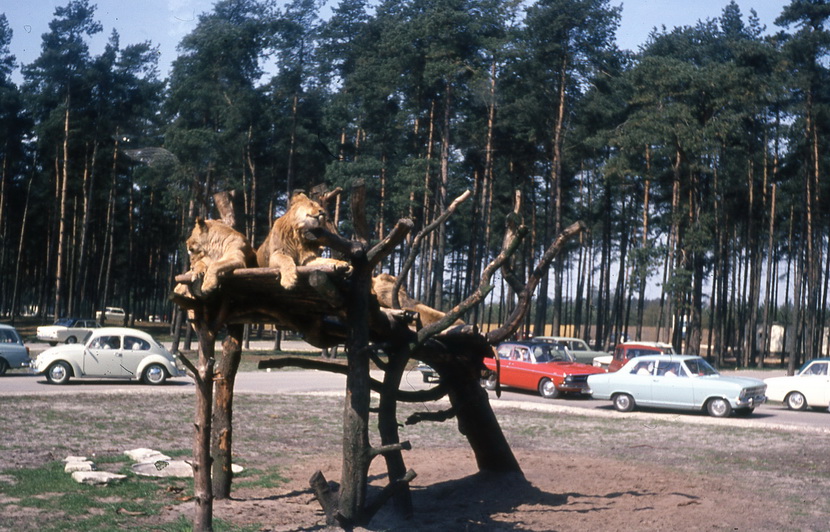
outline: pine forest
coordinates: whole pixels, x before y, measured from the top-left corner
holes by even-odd
[[[500,251],[506,226],[518,214],[530,230],[514,260],[514,269],[528,276],[545,250],[566,226],[581,220],[586,226],[542,278],[523,333],[580,336],[600,350],[623,338],[671,341],[679,351],[762,366],[773,351],[767,331],[782,325],[791,365],[825,353],[830,267],[830,188],[824,176],[830,166],[830,1],[791,0],[769,29],[733,2],[693,26],[655,29],[637,51],[619,49],[616,39],[622,7],[606,0],[338,0],[324,9],[321,0],[218,0],[181,41],[169,75],[162,77],[154,42],[122,43],[117,28],[107,37],[89,0],[71,0],[55,10],[35,61],[20,65],[10,49],[15,37],[5,15],[0,13],[0,317],[34,316],[46,322],[64,316],[86,317],[107,306],[121,306],[137,317],[171,316],[173,278],[189,268],[184,241],[196,217],[215,218],[213,194],[233,190],[240,194],[246,237],[259,246],[294,190],[344,189],[331,215],[341,235],[351,234],[347,193],[357,179],[365,183],[367,214],[374,239],[381,240],[401,217],[415,221],[414,235],[467,190],[472,194],[441,229],[431,234],[406,285],[411,295],[436,308],[448,309],[476,288],[482,268]],[[498,324],[516,303],[508,284],[499,279],[486,304],[465,319],[480,326]],[[405,257],[403,249],[383,263],[383,271],[395,274]],[[106,38],[101,54],[91,52],[90,41]]]

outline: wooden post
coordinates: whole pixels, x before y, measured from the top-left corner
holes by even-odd
[[[228,324],[228,335],[223,344],[223,355],[219,361],[214,377],[215,386],[214,409],[211,446],[213,461],[212,467],[213,473],[213,494],[216,499],[225,499],[230,497],[233,474],[232,469],[233,417],[233,391],[235,379],[241,358],[244,325],[238,324]]]
[[[205,315],[207,309],[201,308],[194,312],[194,323],[199,343],[199,357],[195,377],[197,389],[196,397],[195,428],[193,454],[194,489],[195,503],[194,530],[201,532],[213,530],[213,492],[211,478],[211,425],[214,367],[215,333],[210,329]]]
[[[370,400],[368,306],[368,298],[371,287],[371,272],[365,256],[353,258],[352,263],[354,268],[348,301],[348,322],[349,336],[346,347],[348,360],[348,367],[343,428],[343,454],[338,519],[341,526],[348,527],[361,521],[366,500],[367,479],[369,466],[371,461],[368,433],[368,424]]]

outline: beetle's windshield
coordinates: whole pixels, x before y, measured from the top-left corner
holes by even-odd
[[[691,376],[707,376],[718,375],[718,372],[702,358],[691,359],[687,360],[684,362]]]

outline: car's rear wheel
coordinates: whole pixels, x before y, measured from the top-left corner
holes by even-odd
[[[490,372],[486,378],[482,380],[485,389],[492,391],[496,389],[497,383],[497,374],[494,372]]]
[[[615,395],[612,399],[615,409],[621,412],[629,412],[633,410],[635,406],[635,402],[632,396],[628,394],[624,393],[620,393]]]
[[[805,410],[807,407],[807,403],[804,395],[799,392],[791,392],[786,398],[786,404],[789,409],[796,410]]]
[[[53,384],[65,384],[69,382],[71,375],[71,368],[65,361],[58,361],[49,366],[46,372],[47,381]]]
[[[166,369],[162,365],[153,363],[147,366],[144,370],[142,376],[142,381],[147,384],[152,385],[158,385],[164,383],[168,377]]]
[[[0,358],[0,375],[5,375],[5,374],[9,368],[9,366],[8,362],[4,359]]]
[[[732,408],[728,401],[722,398],[712,398],[707,403],[707,411],[710,416],[715,417],[727,417],[732,413]]]
[[[543,378],[539,383],[538,390],[541,396],[547,399],[553,399],[559,397],[560,393],[551,379],[547,378]]]
[[[77,343],[77,338],[74,336],[69,336],[65,341],[66,344],[73,344]]]

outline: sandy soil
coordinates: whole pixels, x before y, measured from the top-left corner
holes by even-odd
[[[516,530],[540,531],[727,530],[788,530],[788,523],[782,522],[771,501],[735,496],[735,486],[720,479],[688,474],[663,468],[653,468],[582,456],[517,452],[526,476],[509,478],[478,473],[471,469],[474,459],[466,449],[443,449],[436,452],[413,452],[407,454],[407,464],[418,472],[412,492],[416,515],[404,520],[387,507],[364,530],[403,530],[438,532],[457,530],[501,531]],[[291,481],[276,492],[237,491],[233,500],[215,502],[214,517],[239,525],[265,523],[268,531],[326,530],[324,514],[308,487],[307,480],[318,467],[331,472],[339,471],[339,456],[295,465],[290,470]],[[189,518],[193,511],[192,504],[172,507],[160,520],[168,521],[183,513]],[[371,473],[375,480],[369,498],[386,480],[381,467],[374,467]]]
[[[407,427],[403,436],[413,442],[414,450],[405,453],[406,466],[418,472],[411,489],[416,514],[404,521],[387,505],[364,530],[473,531],[600,531],[711,530],[755,531],[826,530],[829,513],[826,495],[830,485],[830,455],[826,435],[804,434],[746,428],[738,417],[733,428],[683,423],[694,414],[637,413],[606,419],[511,409],[498,409],[498,416],[524,472],[524,478],[477,474],[474,457],[453,423]],[[247,395],[237,397],[235,448],[244,464],[253,471],[276,468],[287,481],[277,487],[235,487],[232,500],[214,502],[214,516],[236,529],[246,527],[265,531],[326,530],[324,514],[309,488],[309,477],[319,469],[330,480],[340,480],[339,427],[341,399],[328,397]],[[184,394],[117,394],[64,395],[59,397],[0,398],[0,411],[15,409],[19,415],[4,418],[0,424],[4,439],[2,454],[7,468],[29,468],[70,455],[119,454],[129,448],[187,449],[191,443],[192,396]],[[4,499],[0,477],[0,523],[15,523],[15,530],[37,530],[37,523],[56,509],[38,511]],[[194,516],[193,503],[166,506],[160,515],[136,515],[133,529],[148,530]],[[369,501],[386,482],[384,460],[376,460],[371,467]]]

